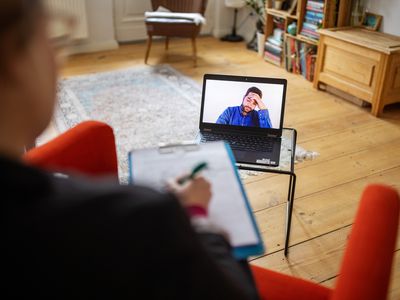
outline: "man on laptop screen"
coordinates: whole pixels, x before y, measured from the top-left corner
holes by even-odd
[[[229,107],[225,109],[223,113],[219,116],[216,122],[218,124],[222,124],[242,126],[248,126],[266,128],[271,128],[272,126],[267,108],[262,99],[262,91],[258,88],[254,86],[248,88],[243,98],[240,106]],[[255,109],[257,106],[259,109],[257,112]]]
[[[285,79],[227,75],[205,74],[203,86],[199,128],[200,132],[199,137],[200,142],[219,140],[226,140],[231,147],[237,163],[275,166],[279,165],[285,99],[287,83]]]

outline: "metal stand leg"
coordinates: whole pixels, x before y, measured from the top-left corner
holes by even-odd
[[[291,226],[292,212],[293,208],[294,196],[296,181],[296,175],[291,173],[290,178],[288,193],[287,213],[286,220],[286,230],[285,243],[284,254],[287,258],[288,252],[289,241],[290,235]]]

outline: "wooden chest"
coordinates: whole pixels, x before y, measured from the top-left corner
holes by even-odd
[[[400,37],[368,30],[362,28],[346,27],[344,28],[321,29],[316,70],[314,83],[314,87],[318,88],[320,83],[327,84],[370,103],[372,106],[371,113],[377,117],[381,114],[385,105],[396,102],[400,102]]]

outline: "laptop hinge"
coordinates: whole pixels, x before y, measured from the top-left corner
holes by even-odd
[[[209,132],[213,131],[209,128],[204,128],[203,131]]]

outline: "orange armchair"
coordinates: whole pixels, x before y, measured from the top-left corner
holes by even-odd
[[[348,243],[337,282],[336,287],[332,289],[304,280],[255,266],[251,267],[261,299],[295,299],[314,300],[318,299],[347,300],[370,300],[385,299],[387,294],[399,220],[400,202],[398,193],[392,188],[381,185],[370,185],[364,190]],[[106,124],[94,121],[88,121],[80,124],[46,144],[31,150],[25,156],[26,163],[48,170],[66,172],[71,171],[93,176],[100,175],[109,175],[118,176],[115,142],[112,128]],[[379,264],[375,263],[379,259]]]
[[[91,176],[107,176],[118,177],[118,167],[117,158],[114,135],[111,127],[104,123],[96,121],[85,121],[70,129],[44,145],[34,148],[25,154],[24,159],[28,164],[51,171],[78,173]]]
[[[315,283],[261,268],[253,265],[252,269],[257,285],[261,299],[275,300],[280,299],[295,299],[314,300],[318,299],[347,300],[369,300],[386,299],[387,295],[399,221],[400,201],[398,193],[392,188],[381,185],[370,185],[364,190],[354,224],[348,242],[335,288],[331,289],[322,286]]]

